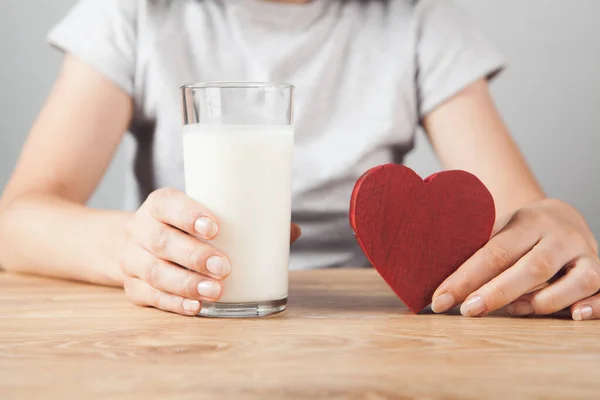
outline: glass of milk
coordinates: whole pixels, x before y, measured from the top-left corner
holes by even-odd
[[[293,86],[288,84],[260,83],[211,82],[182,86],[183,148],[186,191],[188,195],[211,210],[220,220],[220,230],[217,238],[209,243],[229,256],[232,266],[231,274],[223,282],[222,297],[215,303],[204,302],[199,315],[213,317],[249,317],[266,316],[285,310],[288,296],[288,273],[291,214],[291,193],[293,133]]]

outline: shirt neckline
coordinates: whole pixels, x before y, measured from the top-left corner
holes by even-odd
[[[256,23],[261,23],[273,28],[283,29],[288,30],[303,29],[315,23],[325,12],[328,7],[337,1],[331,0],[312,0],[306,3],[287,3],[265,0],[228,0],[226,4],[235,9],[237,15],[242,16],[251,20]]]

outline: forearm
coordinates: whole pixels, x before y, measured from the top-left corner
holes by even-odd
[[[495,200],[498,218],[510,213],[526,205],[543,199],[545,196],[526,162],[504,126],[497,126],[480,130],[479,137],[475,134],[470,140],[460,141],[451,144],[444,149],[439,151],[441,155],[445,169],[464,169],[476,174],[491,192]],[[459,158],[445,155],[452,152],[463,155]],[[451,147],[465,145],[460,149]]]
[[[462,169],[473,173],[481,179],[493,195],[499,217],[510,213],[530,203],[544,199],[544,194],[494,106],[485,81],[481,80],[464,90],[430,114],[423,122],[438,156],[446,169]]]
[[[123,280],[119,266],[118,257],[120,246],[124,239],[126,223],[130,214],[123,212],[103,210],[96,210],[50,195],[30,195],[17,198],[0,211],[0,266],[7,270],[25,273],[37,274],[114,286],[121,286]]]

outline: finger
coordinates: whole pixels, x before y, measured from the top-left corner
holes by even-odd
[[[213,239],[218,235],[219,229],[219,224],[217,218],[204,206],[196,202],[184,193],[174,189],[164,188],[166,189],[160,189],[150,194],[140,209],[144,210],[157,220],[177,228],[192,235],[196,235],[208,240]]]
[[[136,304],[142,306],[151,306],[166,311],[188,316],[196,315],[200,312],[201,304],[198,300],[192,300],[168,293],[166,293],[152,287],[145,282],[136,278],[130,277],[125,280],[124,287],[126,295]]]
[[[575,321],[579,321],[595,319],[600,319],[600,294],[595,294],[595,295],[577,302],[572,305],[570,309],[572,317]]]
[[[600,264],[598,261],[588,257],[584,257],[575,261],[572,268],[563,276],[551,285],[543,289],[531,294],[522,297],[509,306],[507,310],[512,316],[539,315],[546,315],[561,311],[580,300],[587,298],[597,293],[600,289]]]
[[[581,254],[575,243],[565,241],[562,237],[548,236],[543,239],[528,253],[524,256],[511,268],[505,271],[472,294],[468,298],[461,306],[461,313],[466,316],[479,316],[493,311],[507,305],[550,279],[563,267]]]
[[[440,285],[433,295],[432,310],[437,313],[447,311],[456,305],[461,303],[469,295],[510,267],[536,245],[540,238],[538,231],[526,227],[525,218],[515,216],[508,222],[502,222],[498,224],[503,227],[492,237],[488,243],[471,257]]]
[[[214,247],[168,225],[160,222],[150,217],[147,217],[132,226],[131,231],[133,238],[147,250],[161,259],[175,263],[202,274],[218,279],[222,279],[228,276],[231,271],[231,263],[225,255]]]
[[[291,225],[290,236],[290,244],[294,243],[301,235],[302,233],[301,228],[296,224],[292,223]]]
[[[527,292],[526,291],[525,295],[535,292],[536,292],[550,285],[550,283],[548,282],[544,282],[531,289]]]
[[[184,269],[172,263],[158,258],[143,248],[140,247],[135,250],[129,252],[124,261],[125,272],[130,275],[141,279],[147,283],[153,288],[189,299],[212,301],[216,301],[220,296],[222,289],[220,283],[196,272]]]

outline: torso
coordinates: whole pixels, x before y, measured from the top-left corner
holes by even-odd
[[[133,208],[154,189],[168,186],[184,190],[179,86],[200,81],[265,81],[288,82],[296,84],[294,164],[293,175],[293,220],[301,225],[304,235],[292,251],[291,269],[366,264],[352,234],[347,215],[351,190],[357,178],[370,167],[386,162],[398,162],[411,147],[418,120],[416,87],[415,34],[412,24],[413,1],[370,2],[366,4],[356,1],[315,1],[303,6],[268,3],[255,0],[224,1],[214,0],[199,1],[179,0],[175,1],[145,1],[139,11],[136,66],[134,95],[137,109],[131,132],[137,143],[133,168],[137,191],[128,194],[128,205]]]

